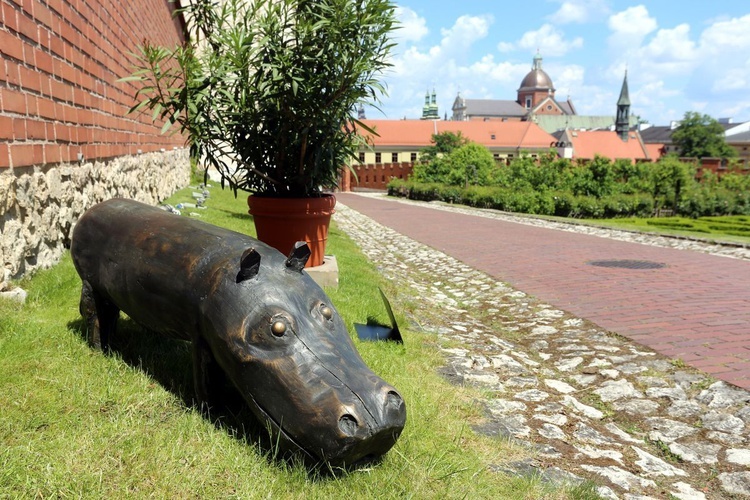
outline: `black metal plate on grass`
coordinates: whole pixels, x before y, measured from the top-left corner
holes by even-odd
[[[654,269],[658,269],[666,267],[666,264],[657,262],[641,260],[629,260],[625,259],[623,260],[596,260],[587,262],[588,265],[600,267],[610,268],[633,269],[641,270]]]

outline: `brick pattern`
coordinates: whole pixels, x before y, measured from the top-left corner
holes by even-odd
[[[727,162],[719,158],[704,158],[699,161],[693,158],[681,158],[681,161],[688,162],[693,162],[696,166],[696,178],[700,180],[705,172],[711,172],[719,176],[730,172],[744,175],[748,175],[750,172],[750,162],[744,159],[734,159],[735,164],[734,168],[729,169]]]
[[[359,164],[353,165],[352,169],[356,175],[356,179],[352,177],[350,187],[356,190],[356,188],[385,190],[388,183],[392,178],[407,179],[411,176],[413,168],[413,163],[409,162],[403,162],[399,163]],[[349,190],[342,186],[342,190],[346,191]]]
[[[625,336],[668,356],[681,359],[687,363],[725,381],[750,390],[750,267],[746,261],[690,251],[659,247],[469,215],[440,211],[422,206],[393,202],[349,194],[340,194],[337,199],[349,207],[400,233],[447,254],[514,287],[581,318],[589,319],[603,328]],[[592,261],[609,259],[641,260],[666,264],[664,268],[648,270],[607,268],[588,265]]]
[[[117,81],[131,73],[135,58],[131,55],[144,40],[157,44],[172,47],[185,41],[180,20],[173,17],[174,5],[167,0],[133,0],[125,2],[114,0],[0,0],[0,168],[78,161],[80,153],[88,160],[102,159],[184,145],[184,138],[178,135],[161,135],[161,124],[152,122],[150,114],[127,114],[135,100],[136,84]]]

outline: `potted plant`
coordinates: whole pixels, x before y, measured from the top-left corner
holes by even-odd
[[[327,239],[327,227],[291,234],[295,223],[271,214],[271,229],[282,229],[284,236],[270,236],[262,221],[275,204],[286,215],[297,213],[312,215],[314,219],[330,219],[336,199],[325,191],[337,187],[340,171],[357,152],[360,128],[371,134],[375,133],[354,117],[359,103],[377,104],[386,90],[378,78],[388,66],[392,43],[388,37],[395,26],[394,5],[388,0],[228,0],[218,3],[211,0],[194,0],[179,11],[187,21],[192,40],[183,46],[171,49],[145,43],[139,55],[137,69],[129,79],[143,82],[132,111],[147,108],[165,121],[164,131],[173,126],[187,137],[192,157],[220,172],[222,187],[249,192],[248,204],[260,239],[287,253],[295,241],[307,240],[313,250],[308,266],[322,264],[323,250],[314,248],[316,240]]]

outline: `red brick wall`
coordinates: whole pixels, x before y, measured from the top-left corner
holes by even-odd
[[[404,162],[400,163],[362,164],[352,166],[356,175],[356,179],[352,176],[350,183],[351,190],[362,189],[372,189],[385,190],[388,183],[393,178],[408,179],[412,174],[413,164],[409,162]],[[347,190],[346,186],[342,185],[341,190]]]
[[[747,160],[741,159],[723,160],[720,158],[703,158],[699,160],[692,158],[680,158],[681,161],[688,163],[694,163],[696,166],[696,178],[700,180],[705,172],[711,172],[720,176],[727,173],[735,173],[745,175],[750,174],[750,164]]]
[[[149,114],[128,115],[127,111],[134,104],[135,84],[116,81],[131,73],[134,59],[131,55],[144,40],[171,47],[184,41],[180,21],[172,16],[173,5],[165,0],[0,0],[0,168],[77,161],[80,152],[87,161],[181,146],[185,143],[181,136],[160,135],[161,124],[152,124]]]

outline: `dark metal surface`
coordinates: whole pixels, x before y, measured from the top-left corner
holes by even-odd
[[[381,341],[385,340],[403,344],[403,340],[398,326],[390,303],[383,291],[379,287],[379,291],[389,317],[390,322],[390,326],[378,324],[354,324],[358,336],[361,340],[374,341]]]
[[[632,260],[625,259],[621,260],[596,260],[587,262],[588,265],[599,267],[611,268],[634,269],[639,270],[658,269],[666,267],[666,264],[657,262],[642,260]]]
[[[255,414],[283,444],[300,449],[315,460],[347,465],[380,456],[392,447],[405,425],[406,411],[402,396],[367,367],[354,347],[343,322],[327,295],[303,270],[306,249],[296,245],[289,257],[250,237],[192,219],[183,218],[131,200],[114,199],[97,205],[81,217],[73,232],[71,255],[83,283],[80,309],[87,326],[87,337],[92,345],[106,349],[121,310],[147,329],[192,342],[195,389],[199,400],[214,405],[215,387],[224,376],[236,387]]]

